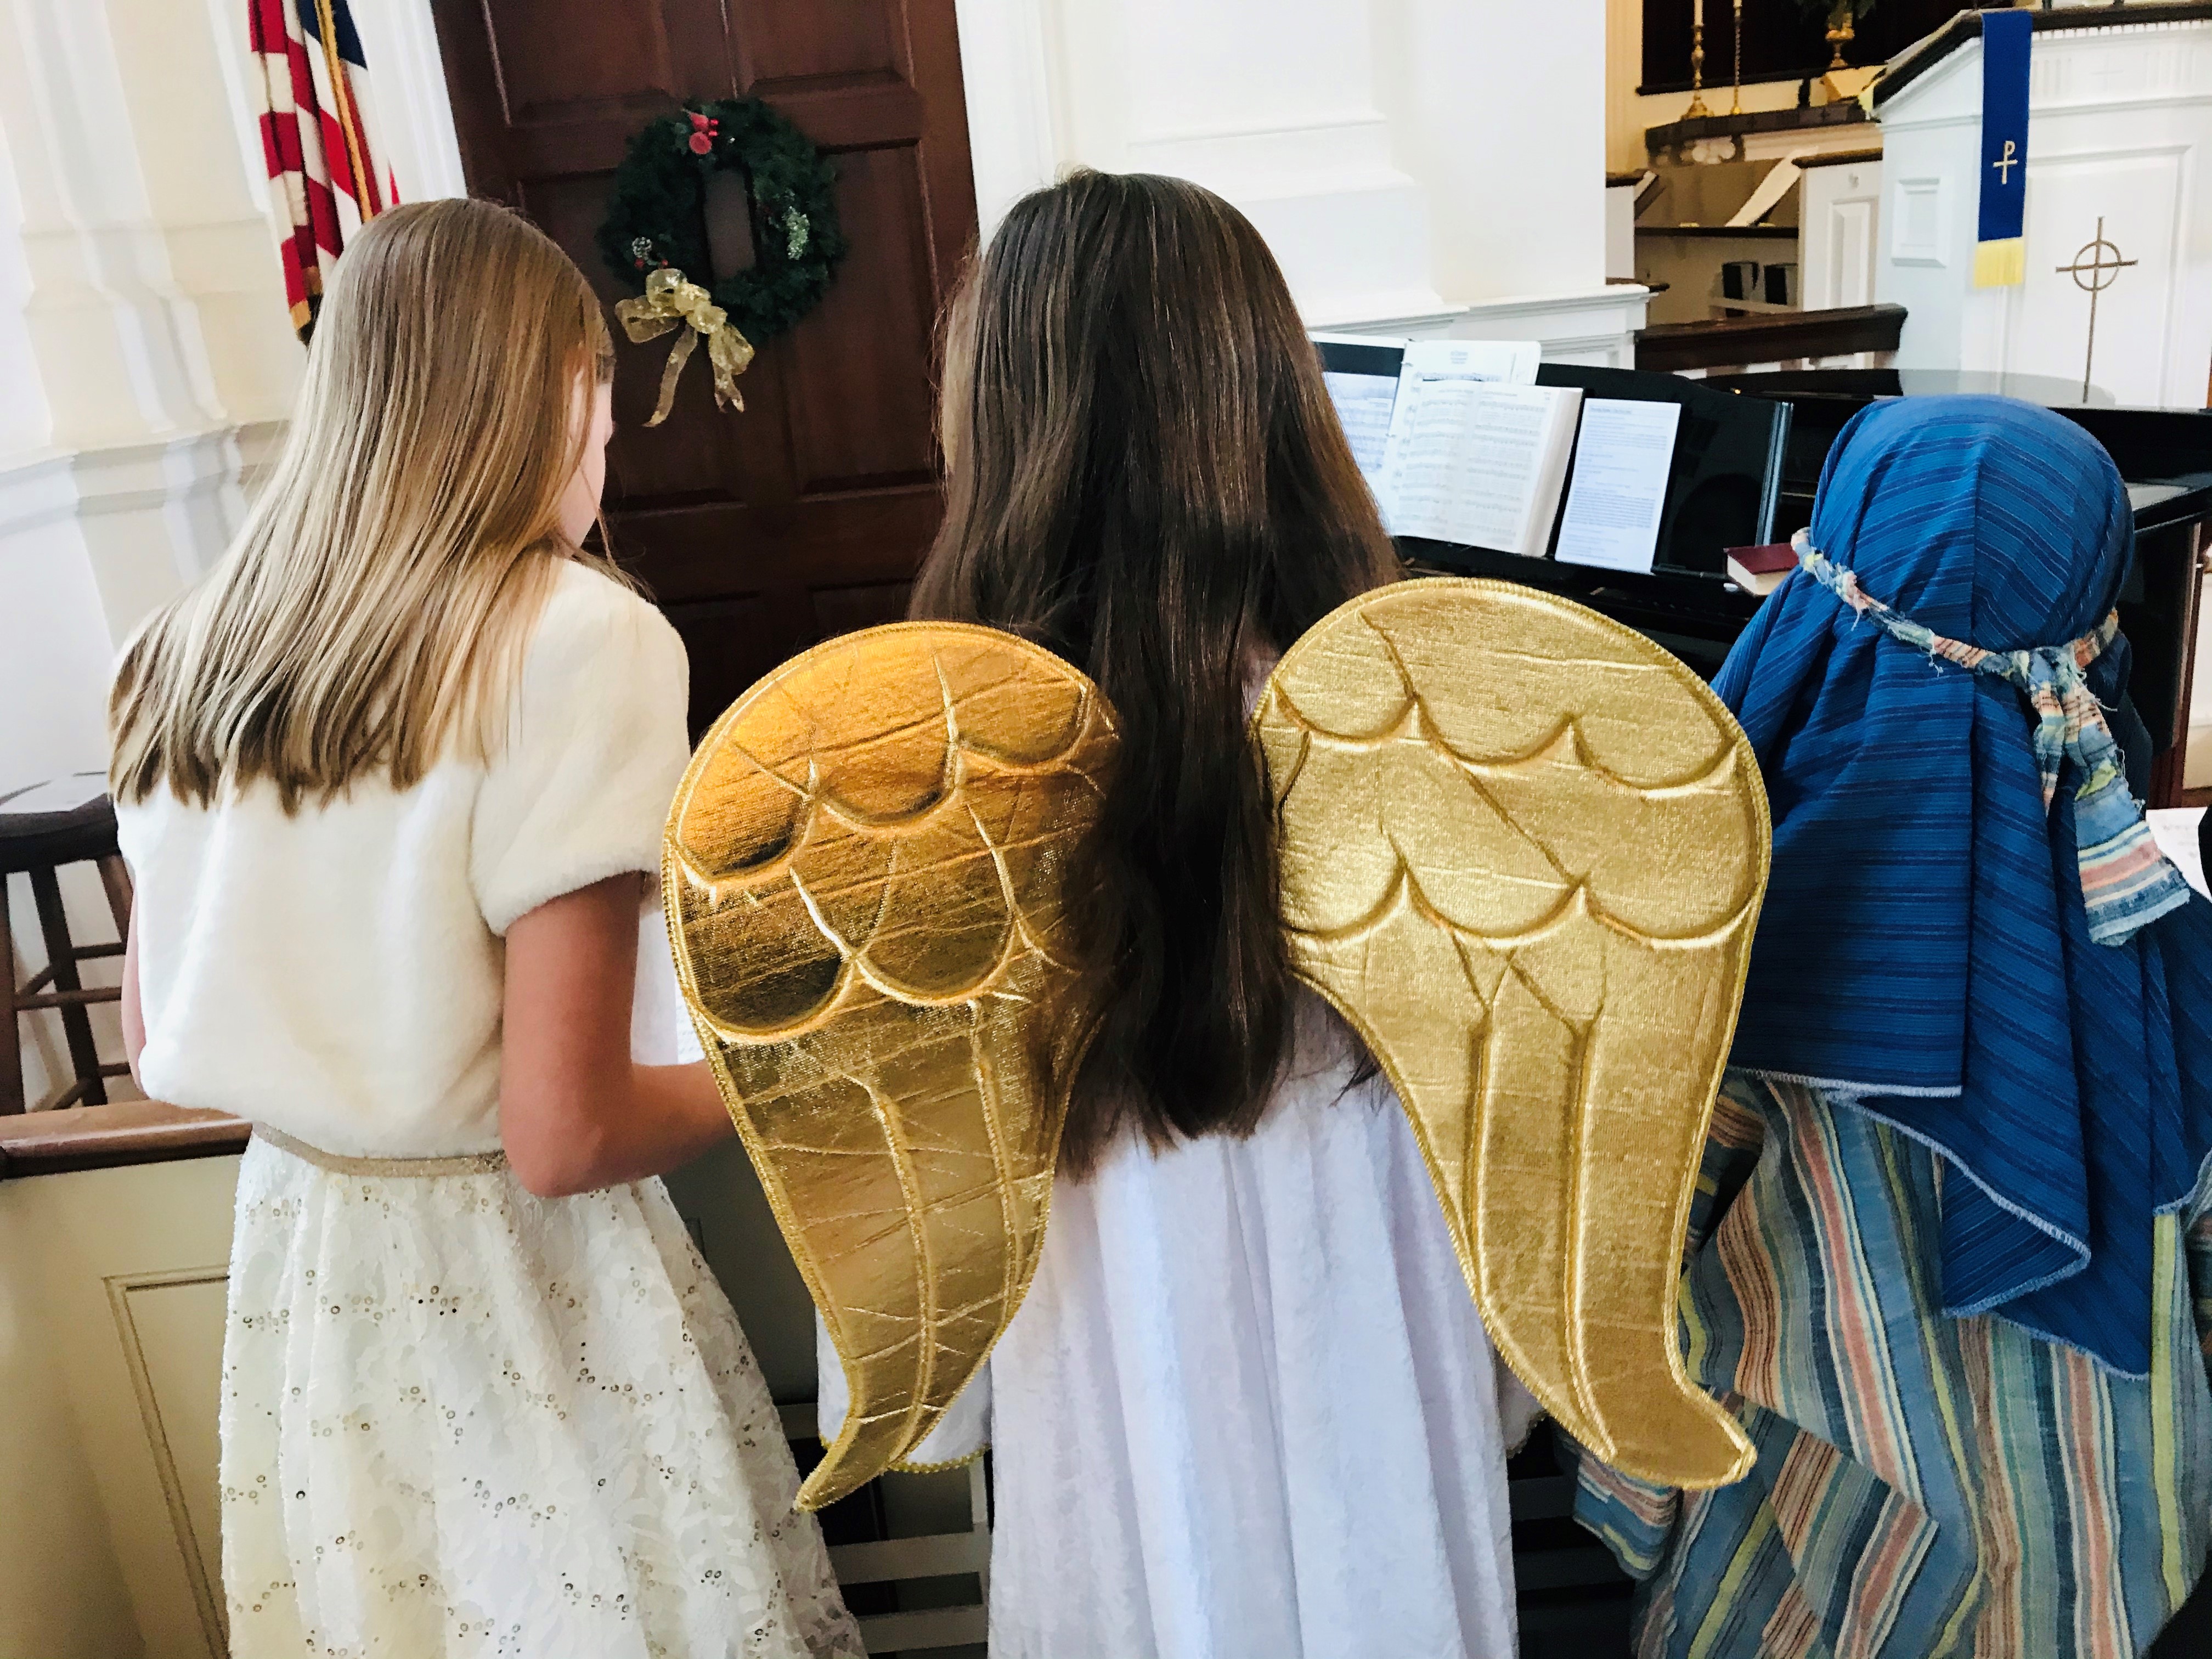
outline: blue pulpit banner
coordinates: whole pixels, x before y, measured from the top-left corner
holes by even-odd
[[[2013,286],[2025,282],[2024,222],[2029,112],[2032,14],[2023,10],[1984,11],[1982,15],[1983,96],[1978,222],[1973,279],[1975,287]]]

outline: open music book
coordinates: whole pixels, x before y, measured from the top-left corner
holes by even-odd
[[[1391,533],[1536,557],[1554,550],[1561,561],[1648,573],[1653,566],[1664,514],[1681,410],[1674,403],[1592,397],[1570,385],[1538,385],[1539,349],[1534,343],[1458,341],[1392,342],[1340,336],[1317,337],[1325,378],[1357,459]]]
[[[1325,377],[1358,460],[1393,534],[1454,542],[1540,556],[1547,549],[1573,440],[1582,394],[1574,389],[1535,386],[1540,347],[1533,343],[1356,340],[1338,337],[1321,340]]]

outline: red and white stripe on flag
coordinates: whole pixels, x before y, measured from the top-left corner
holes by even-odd
[[[250,45],[258,72],[251,77],[261,99],[260,128],[276,216],[292,323],[302,339],[308,337],[331,270],[348,240],[363,222],[398,201],[397,182],[376,140],[368,72],[347,0],[246,0]]]

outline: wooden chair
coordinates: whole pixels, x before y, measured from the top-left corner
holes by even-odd
[[[869,1655],[908,1655],[984,1644],[987,1638],[990,1543],[989,1495],[986,1460],[978,1457],[966,1469],[970,1522],[966,1529],[944,1534],[830,1544],[829,1559],[841,1588],[889,1586],[890,1610],[863,1611],[858,1597],[853,1611]],[[960,1592],[949,1604],[904,1607],[897,1588],[904,1582],[964,1577],[972,1574],[976,1587],[973,1595]],[[811,1443],[817,1446],[815,1408],[811,1403],[781,1407],[785,1432],[797,1450]],[[909,1478],[890,1474],[884,1480]]]
[[[100,774],[87,773],[0,795],[0,966],[4,966],[9,1006],[0,1025],[0,1115],[22,1113],[27,1108],[19,1021],[27,1012],[52,1009],[60,1013],[74,1080],[42,1104],[42,1109],[106,1103],[106,1079],[127,1074],[126,1064],[100,1062],[87,1006],[120,1000],[119,989],[84,988],[77,966],[85,960],[123,955],[131,904],[131,880],[118,848],[115,817]],[[117,943],[79,945],[73,941],[57,873],[63,866],[87,862],[96,865],[118,931]],[[27,876],[46,951],[47,966],[19,988],[15,981],[13,942],[5,899],[9,877]]]

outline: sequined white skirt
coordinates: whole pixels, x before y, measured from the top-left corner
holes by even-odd
[[[516,1655],[535,1659],[705,1659],[861,1655],[813,1521],[790,1510],[798,1480],[778,1418],[739,1327],[657,1180],[561,1200],[535,1199],[506,1170],[407,1177],[336,1174],[257,1139],[244,1154],[236,1210],[221,1407],[223,1568],[234,1659]]]

